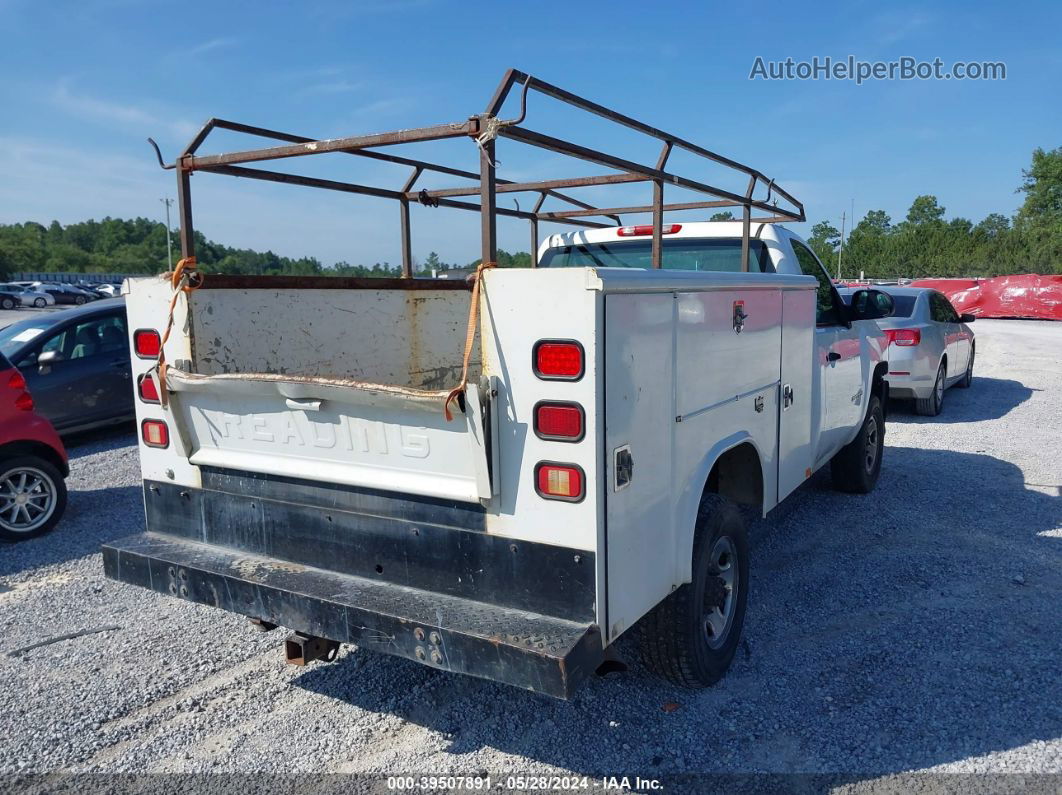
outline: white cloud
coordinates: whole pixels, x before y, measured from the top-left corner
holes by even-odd
[[[356,92],[362,89],[364,84],[360,82],[354,82],[346,80],[333,80],[335,81],[322,82],[309,85],[303,88],[300,93],[305,95],[316,94],[336,94]]]
[[[196,56],[221,48],[233,46],[238,43],[238,39],[231,37],[219,37],[201,43],[193,47],[189,50],[184,50],[179,53],[180,57],[185,58]]]
[[[72,88],[70,78],[64,78],[57,86],[52,95],[53,102],[57,107],[71,115],[104,123],[109,126],[125,129],[132,127],[158,134],[160,130],[164,130],[181,139],[192,137],[199,127],[189,121],[173,118],[166,118],[167,114],[157,111],[152,111],[143,106],[125,104],[99,99]]]
[[[878,37],[879,43],[884,46],[890,46],[916,36],[932,25],[934,19],[931,15],[921,12],[910,12],[902,11],[889,11],[878,15],[875,20],[873,28],[881,31]]]
[[[6,137],[0,139],[0,171],[6,175],[0,186],[0,222],[9,223],[31,220],[47,222],[55,218],[66,223],[111,215],[129,217],[155,214],[155,199],[173,191],[173,172],[162,173],[155,165],[148,149],[141,159],[123,155],[89,153],[54,142]]]

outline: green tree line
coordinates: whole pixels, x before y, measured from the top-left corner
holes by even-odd
[[[904,276],[993,276],[1014,273],[1062,274],[1062,151],[1061,147],[1050,151],[1035,149],[1030,167],[1022,172],[1023,180],[1017,190],[1025,195],[1023,203],[1013,218],[993,212],[976,224],[969,219],[958,217],[945,219],[946,210],[933,195],[917,195],[904,219],[895,224],[884,210],[871,210],[851,229],[841,253],[841,274],[849,278],[863,271],[868,278],[886,278]],[[832,272],[836,272],[841,233],[830,222],[822,221],[814,226],[808,242]]]
[[[169,268],[165,225],[146,218],[126,220],[107,217],[100,221],[92,220],[63,226],[56,221],[47,226],[34,222],[0,225],[0,279],[14,272],[59,272],[149,274],[164,272]],[[271,252],[232,248],[207,239],[202,233],[195,232],[195,247],[198,265],[206,272],[237,274],[282,274],[355,276],[364,277],[397,275],[399,268],[388,262],[377,262],[371,265],[353,264],[343,261],[327,266],[315,257],[290,258]],[[437,252],[431,252],[423,262],[416,264],[416,274],[428,276],[433,272],[477,265],[479,259],[464,266],[442,261]],[[511,254],[499,249],[498,264],[503,267],[526,267],[530,265],[530,255],[525,252]]]
[[[933,194],[916,196],[904,220],[895,223],[884,210],[871,210],[854,226],[844,243],[841,274],[850,277],[862,271],[869,279],[903,276],[988,276],[1022,272],[1062,273],[1062,149],[1035,150],[1018,189],[1026,198],[1014,217],[993,212],[976,224],[967,218],[945,219],[946,211]],[[107,218],[63,225],[54,220],[48,227],[35,222],[0,225],[0,279],[13,272],[115,272],[133,274],[159,273],[168,269],[166,227],[147,218],[124,219]],[[266,251],[233,248],[208,240],[198,231],[195,235],[197,261],[205,271],[238,274],[277,274],[371,276],[397,275],[398,267],[390,263],[354,264],[343,261],[328,265],[313,257],[290,258]],[[808,241],[832,272],[836,270],[841,231],[826,220],[814,225]],[[415,267],[418,276],[458,267],[475,267],[478,258],[465,265],[443,262],[434,251]],[[498,264],[503,267],[529,267],[530,253],[498,251]],[[726,220],[733,216],[728,212],[714,214],[710,220]]]

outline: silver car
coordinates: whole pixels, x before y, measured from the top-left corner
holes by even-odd
[[[877,321],[889,339],[887,355],[889,364],[888,382],[891,397],[915,399],[915,408],[919,414],[934,416],[941,413],[945,390],[953,384],[966,389],[972,384],[975,349],[975,336],[968,325],[976,319],[972,314],[958,314],[948,299],[938,291],[926,288],[912,288],[881,286],[877,288],[893,296],[894,310],[891,316]]]
[[[48,293],[33,287],[23,287],[21,297],[23,306],[33,306],[38,308],[42,308],[56,303],[55,298]]]

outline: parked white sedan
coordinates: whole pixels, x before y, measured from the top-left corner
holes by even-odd
[[[914,399],[918,414],[934,416],[941,413],[945,390],[954,384],[967,389],[972,383],[975,349],[975,336],[967,324],[976,320],[972,314],[958,314],[948,299],[938,291],[926,288],[911,288],[880,286],[876,288],[892,295],[895,308],[891,316],[877,321],[889,339],[888,353],[889,371],[887,378],[891,397]]]

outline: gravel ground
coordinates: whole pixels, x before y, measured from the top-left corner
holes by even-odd
[[[753,570],[746,638],[728,678],[708,691],[686,691],[661,683],[634,662],[627,673],[591,680],[570,704],[345,646],[337,662],[297,669],[281,663],[282,632],[257,634],[240,618],[103,579],[98,544],[141,529],[138,456],[131,432],[86,438],[73,443],[68,516],[52,536],[0,549],[0,712],[5,716],[0,773],[65,771],[490,772],[666,775],[681,772],[824,772],[864,781],[906,771],[1062,773],[1062,609],[1062,454],[1062,324],[978,320],[977,376],[972,390],[950,389],[940,418],[921,418],[901,402],[891,406],[884,471],[876,493],[865,498],[836,494],[821,473],[753,529]],[[53,635],[106,626],[119,628],[56,643],[13,658],[7,653]]]

